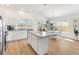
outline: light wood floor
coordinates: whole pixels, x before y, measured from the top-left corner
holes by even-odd
[[[79,42],[75,41],[72,41],[64,40],[64,38],[62,39],[57,39],[59,40],[53,39],[49,39],[49,41],[48,45],[49,43],[48,48],[48,54],[46,55],[79,55]],[[37,55],[31,47],[29,46],[27,41],[25,40],[19,40],[21,41],[16,41],[7,43],[7,48],[5,52],[4,50],[4,54],[7,55]]]

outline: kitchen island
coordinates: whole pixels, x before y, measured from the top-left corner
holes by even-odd
[[[39,55],[48,53],[48,37],[53,35],[57,33],[51,32],[41,32],[33,31],[29,31],[28,34],[28,42],[37,54],[39,54]]]

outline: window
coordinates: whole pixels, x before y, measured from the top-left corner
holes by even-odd
[[[26,28],[31,29],[32,27],[32,20],[27,19],[23,19],[21,20],[17,20],[17,29],[28,29]]]
[[[69,25],[67,21],[59,21],[61,22],[56,22],[56,26],[58,31],[61,32],[69,32]]]

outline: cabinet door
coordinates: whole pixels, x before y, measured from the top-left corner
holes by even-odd
[[[31,39],[32,44],[32,48],[37,52],[37,37],[34,35],[32,35],[32,41]]]
[[[37,48],[38,47],[37,42],[38,38],[36,37],[34,37],[34,48],[36,52],[38,51]]]
[[[48,37],[43,37],[45,38],[39,38],[38,41],[38,54],[43,54],[47,53],[48,49]]]
[[[18,39],[24,39],[23,36],[23,31],[18,31]]]
[[[34,47],[34,37],[31,33],[31,43],[33,49]]]
[[[7,41],[11,41],[12,40],[11,36],[12,38],[11,32],[10,33],[9,31],[6,39]]]
[[[30,33],[28,33],[28,42],[37,53],[37,37]]]
[[[14,40],[18,40],[18,31],[16,31],[12,32],[11,36],[12,34],[12,39]]]
[[[29,32],[28,35],[28,42],[30,45],[31,41],[30,43],[31,36]]]
[[[26,39],[27,39],[27,31],[23,31],[23,38]]]

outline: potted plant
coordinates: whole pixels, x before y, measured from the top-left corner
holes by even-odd
[[[79,31],[78,30],[78,20],[76,19],[74,19],[74,24],[73,22],[74,26],[74,33],[77,40],[78,40]]]
[[[78,30],[74,29],[74,32],[77,37],[79,32],[78,31]]]
[[[79,34],[78,30],[74,28],[74,32],[77,40],[79,39],[77,38]]]

